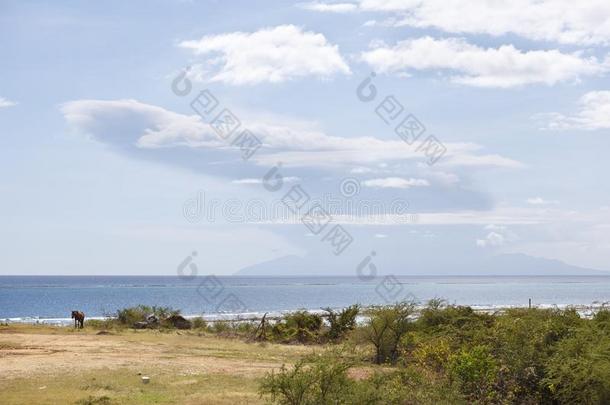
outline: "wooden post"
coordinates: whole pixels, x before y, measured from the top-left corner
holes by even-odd
[[[531,310],[531,298],[529,298],[529,307]]]

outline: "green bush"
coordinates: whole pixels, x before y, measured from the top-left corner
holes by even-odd
[[[451,351],[450,338],[444,337],[421,338],[417,335],[412,335],[411,339],[406,339],[407,341],[404,346],[412,346],[407,348],[405,355],[411,355],[411,358],[420,366],[436,372],[441,372],[446,369],[450,359]],[[421,341],[414,341],[419,338]],[[410,344],[413,339],[413,344],[411,345]]]
[[[438,299],[434,299],[429,301],[426,307],[422,309],[416,324],[417,329],[424,331],[429,335],[446,336],[451,337],[450,341],[454,350],[464,343],[479,339],[486,335],[487,329],[494,324],[495,318],[491,315],[484,313],[476,313],[471,307],[463,306],[448,305],[442,300]]]
[[[348,378],[348,371],[351,365],[340,352],[330,352],[320,356],[312,356],[298,363],[292,368],[282,367],[277,373],[273,372],[266,375],[259,387],[260,396],[268,396],[272,403],[291,405],[331,405],[339,404],[360,405],[435,404],[444,403],[459,404],[464,402],[458,393],[451,386],[448,381],[422,374],[419,370],[409,368],[386,372],[376,372],[366,378],[357,380]]]
[[[610,333],[610,309],[605,305],[596,312],[593,318],[593,323],[599,328],[606,331],[606,332]]]
[[[573,309],[562,310],[556,309],[533,309],[512,309],[503,314],[497,316],[494,326],[490,330],[483,343],[489,346],[499,365],[499,370],[497,390],[499,395],[512,401],[522,403],[551,401],[553,397],[546,384],[542,384],[550,358],[557,349],[557,343],[563,339],[572,335],[584,322]]]
[[[215,320],[217,321],[209,322],[207,327],[210,332],[218,334],[228,333],[232,331],[232,326],[230,322],[226,320]]]
[[[170,316],[180,314],[180,310],[175,310],[170,307],[165,307],[138,305],[138,306],[121,309],[117,311],[116,316],[117,321],[121,324],[131,326],[137,322],[142,322],[146,321],[146,317],[151,314],[156,316],[160,321]]]
[[[269,395],[272,402],[289,405],[333,405],[339,403],[346,403],[342,400],[347,396],[353,383],[347,376],[349,365],[336,356],[326,355],[318,357],[308,358],[297,362],[291,370],[283,365],[278,373],[272,372],[264,377],[260,385],[259,391],[261,395]]]
[[[91,319],[86,321],[85,326],[89,328],[98,329],[112,329],[118,326],[116,320],[112,318],[108,318],[104,319]]]
[[[465,394],[470,400],[476,400],[484,402],[492,400],[494,396],[493,387],[498,367],[495,360],[490,353],[488,348],[484,346],[476,346],[470,349],[463,349],[458,353],[451,356],[449,368],[450,376],[457,382],[461,392]]]
[[[205,329],[207,325],[207,322],[201,317],[196,317],[191,320],[193,329]]]
[[[272,335],[275,340],[286,343],[294,342],[303,343],[310,343],[318,341],[323,322],[321,315],[310,313],[306,311],[297,311],[292,313],[285,315],[281,321],[275,323],[271,329]]]
[[[346,308],[337,313],[330,308],[326,308],[327,318],[329,325],[329,329],[326,335],[329,340],[333,341],[337,341],[345,337],[347,333],[355,328],[356,324],[356,318],[359,313],[360,308],[357,304]]]
[[[348,367],[345,356],[300,363],[293,369],[282,369],[279,374],[267,377],[265,388],[261,392],[272,395],[273,401],[285,404],[329,403],[346,404],[424,404],[447,403],[506,404],[575,404],[598,405],[610,403],[610,311],[604,306],[590,319],[583,319],[574,308],[558,309],[516,308],[492,314],[477,313],[469,307],[449,305],[440,300],[432,300],[418,315],[412,302],[370,308],[365,313],[367,320],[363,326],[354,326],[355,332],[361,339],[348,342],[356,348],[364,341],[375,348],[374,362],[397,365],[376,371],[368,377],[355,380],[346,376]],[[288,339],[314,341],[322,336],[331,339],[345,334],[340,315],[329,310],[329,326],[326,332],[304,312],[292,314],[274,326],[276,333]],[[332,396],[320,396],[324,385]],[[351,355],[353,359],[365,358]]]
[[[552,394],[552,397],[561,403],[570,404],[610,404],[610,335],[603,325],[599,325],[599,317],[594,324],[580,329],[571,336],[558,343],[556,351],[546,365],[547,375],[543,382]]]

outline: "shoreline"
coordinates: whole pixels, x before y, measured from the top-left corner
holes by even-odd
[[[285,315],[297,311],[305,311],[309,313],[322,315],[327,312],[322,309],[310,309],[296,308],[298,309],[279,310],[259,311],[234,313],[181,314],[186,319],[202,318],[209,323],[226,321],[245,322],[249,322],[260,321],[266,313],[268,320],[275,320],[280,319]],[[39,317],[35,316],[21,317],[0,317],[0,323],[7,324],[27,324],[34,325],[39,324],[53,326],[70,326],[74,322],[72,318],[54,317]],[[598,310],[609,304],[607,303],[594,302],[590,304],[542,304],[532,305],[531,308],[544,309],[551,309],[556,308],[562,310],[572,308],[576,310],[580,316],[588,319]],[[528,308],[528,305],[503,305],[499,306],[479,305],[462,305],[472,308],[475,312],[492,314],[495,313],[501,313],[509,309]],[[88,320],[100,320],[115,319],[115,316],[92,316],[85,319]],[[417,312],[426,306],[422,303],[416,306]],[[362,306],[362,311],[375,306],[374,305]],[[330,308],[337,311],[347,307]]]

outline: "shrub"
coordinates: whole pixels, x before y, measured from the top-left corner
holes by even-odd
[[[543,402],[552,398],[552,394],[542,381],[545,375],[549,359],[557,349],[557,343],[563,339],[570,336],[581,325],[583,321],[574,310],[544,309],[534,309],[512,309],[497,317],[495,324],[484,341],[490,348],[500,367],[497,390],[499,395],[518,403]]]
[[[226,333],[230,332],[232,328],[231,326],[232,326],[230,322],[226,320],[216,320],[218,321],[210,322],[208,324],[208,330],[213,333],[219,334]]]
[[[310,343],[318,340],[320,331],[322,326],[322,317],[317,314],[310,313],[306,311],[298,311],[285,315],[283,319],[272,326],[272,334],[275,339],[284,342],[289,342]]]
[[[342,399],[348,395],[352,383],[347,376],[349,365],[334,355],[327,354],[318,358],[307,358],[296,363],[292,369],[288,369],[283,364],[278,373],[271,372],[264,377],[260,385],[259,391],[261,395],[270,395],[272,402],[289,405],[319,405],[344,403]]]
[[[196,317],[191,320],[193,329],[205,329],[207,325],[206,321],[201,317]]]
[[[450,336],[452,345],[455,350],[458,347],[463,343],[479,339],[486,334],[486,330],[493,325],[495,318],[491,315],[483,313],[476,313],[471,307],[465,306],[446,305],[445,301],[438,299],[433,299],[428,302],[427,306],[423,308],[416,323],[417,328],[429,334],[433,334],[441,336]]]
[[[328,323],[329,321],[329,329],[326,335],[330,341],[336,341],[342,339],[346,334],[348,332],[354,329],[356,325],[356,318],[360,310],[359,305],[355,305],[345,308],[337,313],[330,308],[326,308]]]
[[[574,335],[563,340],[557,345],[557,349],[546,365],[547,375],[543,382],[552,394],[554,399],[561,403],[596,404],[610,404],[610,336],[607,331],[597,325],[590,325],[579,330]]]
[[[435,338],[424,340],[414,345],[416,346],[412,351],[412,355],[417,364],[423,367],[428,368],[436,372],[440,372],[444,370],[448,364],[451,353],[451,348],[449,342],[449,338],[443,337],[438,338],[434,337]]]
[[[116,315],[117,321],[121,324],[130,326],[138,322],[145,322],[147,316],[152,315],[156,316],[160,320],[161,320],[173,315],[179,315],[181,311],[172,309],[171,307],[160,307],[154,306],[138,305],[138,306],[126,308],[118,310]]]
[[[606,331],[606,332],[610,333],[610,309],[605,305],[596,312],[593,318],[593,323],[599,328]]]
[[[115,327],[116,326],[116,320],[111,318],[107,318],[105,319],[91,319],[86,321],[85,326],[88,327],[95,329],[110,329]]]
[[[462,392],[470,399],[485,401],[492,399],[493,395],[493,386],[497,370],[497,365],[495,360],[491,355],[487,347],[481,346],[476,346],[468,350],[464,349],[451,357],[449,368],[451,377],[456,380]]]
[[[299,362],[291,370],[283,366],[278,373],[267,374],[259,386],[260,396],[269,395],[272,402],[289,405],[322,405],[329,404],[370,405],[419,404],[435,404],[444,403],[459,404],[463,402],[459,394],[451,386],[447,380],[432,378],[412,368],[402,369],[395,371],[376,372],[367,378],[358,380],[349,379],[347,371],[351,366],[339,352],[331,352],[320,356],[310,357],[306,360]]]

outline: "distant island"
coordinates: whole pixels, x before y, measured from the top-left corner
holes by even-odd
[[[450,267],[446,265],[432,262],[419,265],[410,264],[411,257],[405,261],[404,267],[386,268],[379,266],[379,274],[409,275],[420,276],[457,276],[461,275],[492,276],[550,276],[595,275],[599,276],[610,275],[610,272],[571,265],[559,260],[541,258],[519,253],[497,255],[485,258],[473,258],[470,263],[456,264]],[[323,275],[354,276],[357,263],[348,263],[344,261],[332,262],[332,269],[329,269],[330,263],[312,255],[301,257],[294,255],[288,255],[273,260],[267,261],[243,268],[234,274],[241,276],[314,276]]]

